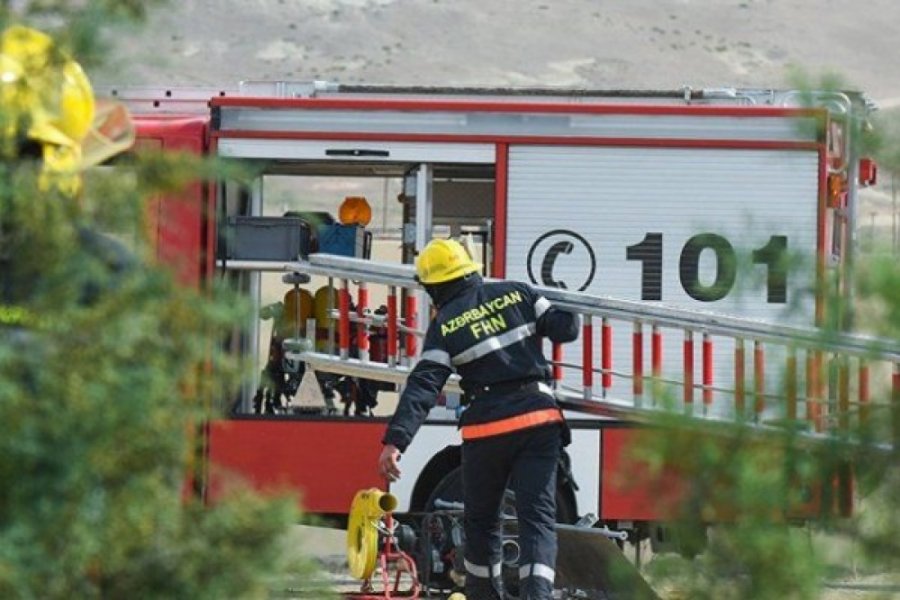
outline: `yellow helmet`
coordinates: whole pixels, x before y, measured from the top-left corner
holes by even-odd
[[[18,158],[22,141],[29,140],[40,143],[42,163],[41,184],[45,187],[54,187],[68,193],[76,192],[80,184],[80,172],[87,167],[98,163],[130,146],[134,138],[133,126],[123,107],[106,105],[102,110],[98,110],[91,85],[80,65],[58,49],[50,36],[31,28],[15,25],[0,33],[0,117],[3,157]]]
[[[416,269],[419,282],[427,285],[443,283],[457,279],[480,270],[482,265],[473,261],[469,254],[461,244],[453,240],[436,239],[429,242],[416,258]]]

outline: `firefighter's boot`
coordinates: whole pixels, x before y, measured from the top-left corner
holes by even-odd
[[[523,576],[520,572],[520,584],[519,599],[531,600],[548,599],[552,597],[554,584],[553,579],[545,576],[537,575],[533,575]]]

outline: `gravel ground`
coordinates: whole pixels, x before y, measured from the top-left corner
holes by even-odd
[[[290,582],[283,586],[273,586],[272,591],[275,598],[315,598],[320,585],[337,592],[357,592],[361,584],[347,573],[345,553],[345,531],[321,527],[297,526],[291,534],[295,540],[294,546],[298,553],[312,558],[320,566],[320,576],[316,581]],[[819,600],[900,600],[900,576],[884,574],[852,576],[838,581],[830,581],[822,590]],[[657,589],[662,600],[685,600],[687,597],[682,590],[670,586]],[[645,565],[652,557],[648,544],[644,544],[642,551]]]

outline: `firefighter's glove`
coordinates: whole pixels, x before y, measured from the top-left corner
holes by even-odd
[[[390,444],[385,444],[378,461],[380,475],[389,482],[395,481],[400,478],[401,472],[398,465],[401,455],[400,451],[397,447]]]

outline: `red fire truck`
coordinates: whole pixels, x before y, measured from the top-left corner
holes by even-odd
[[[856,93],[686,88],[669,92],[401,88],[315,84],[253,83],[222,90],[110,89],[136,114],[140,145],[247,161],[262,173],[250,187],[223,180],[212,186],[198,185],[156,203],[159,258],[174,265],[183,282],[201,287],[213,278],[227,276],[263,310],[291,292],[338,289],[325,312],[317,309],[318,355],[381,367],[363,375],[389,380],[416,359],[416,332],[426,328],[427,304],[405,270],[368,272],[351,258],[370,253],[356,245],[348,264],[319,262],[304,275],[290,265],[308,258],[290,232],[297,218],[321,233],[311,214],[329,221],[327,197],[334,211],[344,195],[382,196],[374,205],[376,248],[386,248],[387,261],[407,265],[433,235],[473,236],[489,277],[519,279],[560,292],[552,299],[578,307],[587,316],[583,342],[552,351],[560,394],[608,408],[624,398],[633,409],[649,396],[642,383],[650,377],[673,390],[686,406],[709,415],[724,415],[755,392],[754,409],[766,416],[765,398],[777,382],[764,376],[766,361],[798,361],[784,349],[763,355],[763,344],[777,327],[814,328],[825,316],[820,284],[830,280],[844,294],[852,262],[857,188],[875,181],[874,164],[855,154],[856,137],[873,107]],[[203,491],[212,502],[221,491],[223,473],[239,474],[258,489],[297,489],[307,512],[344,515],[356,490],[383,485],[374,469],[389,409],[380,404],[373,415],[263,409],[254,399],[261,382],[254,381],[222,404],[229,414],[209,424],[206,441],[210,472]],[[586,512],[624,528],[661,519],[650,491],[618,486],[635,422],[626,412],[587,410],[569,415],[574,431],[567,476],[560,478],[560,518],[570,521]],[[453,394],[449,393],[403,458],[404,478],[390,487],[402,511],[425,511],[438,498],[453,498],[458,487],[459,443]],[[799,416],[822,428],[821,400],[834,391],[818,383],[824,358],[810,350],[806,364],[813,381],[798,393]],[[237,327],[233,347],[265,366],[271,321],[256,319]],[[375,357],[375,335],[385,323],[386,347]],[[380,322],[368,309],[384,301],[387,313]],[[380,297],[371,296],[366,282],[387,284]],[[316,370],[342,371],[323,358]],[[860,358],[858,376],[867,382],[868,367]],[[351,350],[350,326],[362,332]],[[231,226],[240,243],[227,241]],[[711,343],[718,332],[728,339]]]

